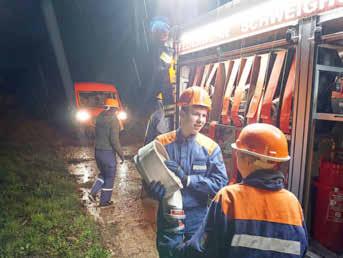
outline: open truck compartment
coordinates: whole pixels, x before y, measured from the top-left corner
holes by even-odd
[[[212,97],[212,109],[204,133],[218,142],[221,146],[231,183],[240,182],[240,177],[235,164],[235,157],[230,146],[236,139],[242,127],[251,123],[260,122],[272,124],[280,128],[287,135],[291,160],[280,168],[286,175],[288,189],[296,195],[302,204],[309,232],[311,246],[308,253],[308,257],[338,257],[343,254],[343,64],[343,4],[338,1],[312,1],[310,6],[308,1],[287,2],[276,6],[276,1],[262,1],[254,7],[240,8],[238,12],[227,10],[227,15],[218,13],[217,18],[205,17],[196,23],[181,30],[179,43],[177,93],[190,86],[196,85],[205,88]]]

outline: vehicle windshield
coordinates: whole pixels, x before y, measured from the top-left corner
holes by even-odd
[[[87,107],[96,108],[100,108],[104,106],[104,102],[106,98],[112,98],[116,99],[116,93],[114,92],[106,92],[100,91],[102,92],[93,91],[91,92],[79,92],[79,99],[80,107]]]

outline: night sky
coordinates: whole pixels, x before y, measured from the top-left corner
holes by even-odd
[[[139,104],[145,96],[151,80],[151,45],[149,31],[149,23],[154,16],[163,16],[167,18],[172,26],[189,22],[199,15],[229,1],[207,0],[170,1],[156,0],[103,0],[99,1],[89,0],[54,0],[53,5],[72,81],[94,81],[112,83],[116,85],[124,102],[131,109],[140,109]],[[15,94],[18,103],[23,105],[34,114],[41,117],[50,117],[59,114],[56,107],[65,106],[66,97],[53,50],[39,0],[27,0],[23,1],[4,0],[0,1],[0,30],[2,37],[0,44],[0,91],[1,95]]]

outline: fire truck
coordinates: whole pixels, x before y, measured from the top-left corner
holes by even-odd
[[[176,99],[185,88],[195,85],[205,88],[211,96],[213,104],[208,123],[204,130],[205,133],[219,143],[222,149],[231,183],[239,182],[239,174],[235,165],[235,157],[231,147],[242,128],[247,124],[259,122],[274,124],[287,135],[291,158],[290,162],[281,168],[287,179],[287,188],[295,194],[302,204],[309,232],[311,247],[308,254],[314,257],[337,257],[343,253],[343,61],[343,1],[333,0],[267,0],[254,2],[241,0],[237,5],[234,1],[215,10],[189,25],[183,26],[176,41],[177,65]],[[174,119],[178,120],[178,108]]]

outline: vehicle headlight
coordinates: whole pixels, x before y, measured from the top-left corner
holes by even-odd
[[[81,111],[77,111],[76,115],[76,119],[81,122],[84,122],[90,119],[91,116],[90,116],[89,112],[88,112],[84,110],[79,110]]]
[[[117,115],[117,117],[119,120],[123,120],[122,121],[127,119],[127,113],[124,111],[119,111]]]

